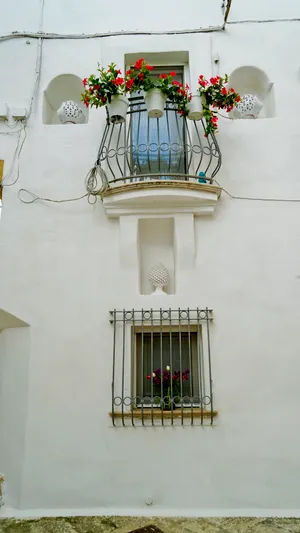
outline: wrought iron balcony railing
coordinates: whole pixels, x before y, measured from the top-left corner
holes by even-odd
[[[212,133],[205,138],[205,120],[191,121],[178,115],[176,105],[167,101],[164,114],[160,119],[149,119],[143,96],[131,97],[126,121],[119,124],[110,124],[108,110],[106,124],[98,155],[97,163],[105,169],[109,186],[132,182],[163,179],[170,180],[180,180],[212,183],[221,166],[221,153],[215,137]]]

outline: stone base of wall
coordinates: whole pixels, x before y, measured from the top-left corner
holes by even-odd
[[[34,520],[24,520],[0,519],[0,533],[128,533],[138,528],[144,527],[151,524],[155,525],[165,533],[281,533],[285,532],[290,533],[300,533],[300,519],[292,518],[203,518],[196,519],[176,518],[163,518],[121,517],[78,517],[56,518],[46,518]]]

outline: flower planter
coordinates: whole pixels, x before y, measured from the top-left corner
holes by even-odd
[[[188,115],[188,119],[196,121],[199,121],[203,116],[203,107],[204,99],[199,94],[195,94],[191,96],[193,97],[192,98],[188,105],[189,112]]]
[[[154,88],[149,90],[144,96],[149,118],[159,118],[163,116],[165,103],[167,98],[165,94],[159,89]]]
[[[127,110],[129,105],[129,101],[125,96],[121,95],[113,95],[111,98],[111,103],[107,104],[107,106],[109,114],[110,122],[114,124],[118,124],[124,122],[126,119]]]

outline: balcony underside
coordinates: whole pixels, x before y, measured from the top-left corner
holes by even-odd
[[[110,187],[101,195],[106,213],[109,217],[118,217],[122,215],[152,214],[191,213],[197,216],[213,214],[216,205],[221,193],[221,188],[214,185],[171,179],[173,180],[162,180],[140,181],[126,184],[122,183],[118,186]]]

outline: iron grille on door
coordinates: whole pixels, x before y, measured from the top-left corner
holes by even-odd
[[[112,409],[111,414],[114,427],[119,422],[123,425],[168,425],[181,424],[202,425],[206,419],[212,424],[215,414],[213,403],[210,339],[210,324],[213,318],[212,310],[207,308],[203,309],[150,309],[137,310],[111,310],[111,322],[113,327]]]

